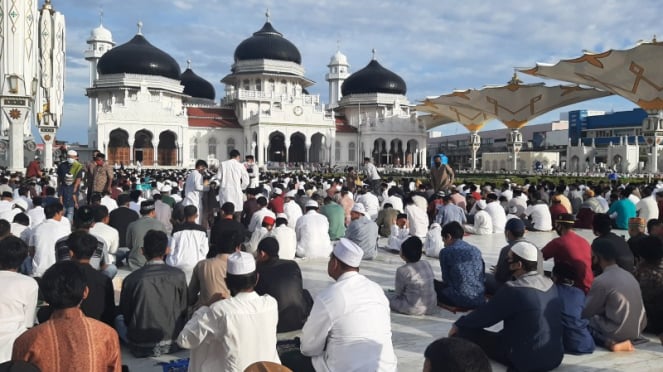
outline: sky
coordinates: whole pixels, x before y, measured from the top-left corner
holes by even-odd
[[[67,59],[64,116],[58,140],[87,142],[87,100],[84,89],[89,86],[89,65],[83,56],[91,30],[101,23],[112,32],[116,45],[124,44],[136,34],[138,20],[143,22],[143,33],[147,40],[173,57],[185,71],[187,59],[191,59],[193,71],[214,84],[218,101],[225,90],[220,80],[230,72],[235,47],[264,25],[266,8],[270,11],[272,25],[299,49],[307,77],[317,83],[308,92],[320,95],[323,102],[328,102],[328,85],[324,78],[330,58],[338,48],[348,57],[351,72],[358,71],[371,61],[371,49],[376,49],[376,58],[385,67],[400,75],[408,85],[407,96],[413,105],[428,97],[449,93],[454,90],[504,84],[510,80],[515,67],[531,67],[537,62],[552,63],[565,58],[577,57],[585,50],[599,52],[609,49],[625,49],[661,33],[660,0],[541,0],[535,1],[513,0],[490,1],[480,0],[334,0],[84,0],[52,0],[54,8],[65,15]],[[531,123],[543,123],[558,119],[561,112],[577,109],[613,111],[632,110],[636,105],[620,97],[608,97],[566,107],[535,119]],[[443,134],[464,133],[465,129],[456,124],[441,127]],[[527,83],[541,82],[538,78],[520,74],[520,79]],[[484,130],[503,127],[497,122],[491,122]],[[546,80],[548,85],[557,85],[558,81]]]

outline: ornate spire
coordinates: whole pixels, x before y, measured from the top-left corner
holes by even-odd
[[[269,8],[267,8],[265,14],[266,18],[266,22],[270,23],[270,16],[271,16]]]
[[[142,33],[143,23],[142,21],[138,21],[137,26],[138,28],[137,35],[143,35]]]
[[[187,69],[190,69],[191,67],[191,61],[192,63],[191,59],[187,59]]]
[[[372,60],[376,60],[376,52],[377,52],[375,48],[373,48],[372,51]]]
[[[100,6],[99,15],[100,22],[100,26],[103,26],[103,19],[104,13],[103,6],[104,5]]]

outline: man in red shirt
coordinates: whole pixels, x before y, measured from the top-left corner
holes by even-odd
[[[270,201],[268,207],[270,209],[276,214],[280,213],[284,213],[284,202],[285,204],[284,198],[282,194],[283,193],[282,189],[278,187],[274,187],[273,192],[273,197]]]
[[[565,213],[559,215],[554,222],[554,228],[560,237],[554,239],[544,246],[541,251],[545,261],[553,257],[556,265],[559,262],[564,262],[571,265],[575,270],[578,276],[575,281],[575,286],[581,289],[587,294],[594,278],[591,267],[591,246],[584,238],[576,234],[573,230],[575,219],[572,214]]]
[[[42,174],[40,160],[38,156],[35,156],[35,159],[29,163],[29,164],[26,171],[26,178],[38,177],[42,177]]]

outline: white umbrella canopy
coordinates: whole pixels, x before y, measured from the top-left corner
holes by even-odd
[[[432,99],[425,99],[422,103],[416,106],[416,110],[429,113],[434,117],[446,118],[446,123],[459,123],[470,131],[478,131],[489,121],[496,117],[470,107],[435,103]]]
[[[587,52],[578,58],[562,60],[554,64],[537,63],[535,67],[521,70],[521,72],[532,75],[580,84],[605,90],[621,96],[633,102],[645,110],[663,110],[663,42],[658,42],[654,39],[649,42],[641,42],[629,49],[621,50],[610,50],[599,53],[593,53]]]
[[[585,88],[575,85],[547,86],[543,83],[523,84],[515,74],[508,84],[500,86],[488,86],[481,89],[470,89],[462,91],[457,91],[432,99],[432,103],[469,107],[495,117],[510,129],[519,129],[523,127],[531,120],[552,110],[583,101],[612,95],[611,91],[603,91],[593,88]]]
[[[441,125],[453,123],[454,121],[449,118],[445,116],[433,113],[428,114],[430,115],[421,115],[417,118],[420,123],[424,126],[427,131]],[[417,109],[418,111],[422,111],[427,112],[427,111]]]

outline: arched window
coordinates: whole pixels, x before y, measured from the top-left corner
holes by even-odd
[[[262,89],[262,83],[261,79],[256,79],[255,84],[255,90],[257,91],[261,91]]]
[[[348,161],[352,162],[356,161],[356,145],[354,142],[350,142],[348,145]]]
[[[341,151],[342,151],[341,147],[341,143],[340,141],[336,141],[335,144],[335,160],[336,162],[340,162],[341,160]]]
[[[208,139],[208,155],[212,156],[216,158],[217,156],[217,142],[216,138],[212,137]]]
[[[227,149],[227,155],[229,155],[231,151],[235,149],[235,142],[234,138],[229,138],[226,143]]]
[[[250,90],[250,81],[248,79],[244,79],[246,80],[243,80],[243,89],[246,90]]]
[[[198,159],[198,139],[194,137],[191,141],[191,158],[195,160]]]

